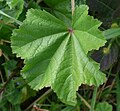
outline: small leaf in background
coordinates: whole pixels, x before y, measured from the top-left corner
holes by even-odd
[[[6,90],[0,97],[0,109],[4,109],[2,110],[3,111],[5,110],[6,111],[5,109],[10,109],[10,108],[12,105],[12,109],[10,110],[16,111],[14,109],[16,106],[19,110],[20,109],[20,105],[19,105],[21,102],[22,94],[21,96],[20,91],[15,88],[15,85],[13,79],[12,82],[11,80],[7,86],[6,85]],[[10,105],[9,103],[11,103],[11,106]]]
[[[22,102],[23,102],[28,99],[28,98],[36,95],[36,91],[32,90],[30,87],[26,86],[25,85],[22,89],[21,87],[21,91],[20,91],[22,95]]]
[[[68,106],[63,109],[60,111],[74,111],[74,107]]]
[[[8,93],[7,98],[7,99],[12,105],[16,105],[21,103],[22,101],[22,94],[19,90],[15,89],[12,90],[12,91]],[[13,97],[13,95],[14,95],[14,96]]]
[[[11,39],[12,43],[12,47],[13,53],[17,53],[17,57],[20,57],[26,61],[24,61],[25,65],[21,72],[23,77],[34,90],[38,90],[44,87],[48,87],[50,86],[61,100],[63,102],[70,105],[76,105],[76,92],[81,84],[95,85],[98,86],[103,83],[106,79],[104,74],[99,71],[99,64],[94,61],[88,57],[87,53],[92,50],[97,49],[105,44],[106,41],[102,35],[102,33],[98,28],[101,24],[101,22],[88,15],[88,6],[84,5],[79,6],[81,7],[76,7],[73,17],[70,27],[65,23],[59,19],[55,17],[48,12],[35,9],[30,9],[27,13],[27,17],[19,29],[14,30],[13,35]]]
[[[6,4],[10,7],[11,10],[13,8],[18,4],[19,0],[6,0]]]
[[[6,77],[9,78],[11,75],[12,77],[12,72],[17,66],[16,67],[17,63],[15,60],[7,60],[6,62],[1,65],[4,66],[4,69],[6,73]],[[5,54],[5,56],[6,56],[6,55]],[[7,57],[7,59],[8,59],[8,58]]]
[[[7,102],[8,100],[12,105],[18,107],[16,105],[20,104],[26,100],[30,97],[35,96],[36,92],[31,89],[29,89],[31,88],[27,86],[20,88],[16,88],[15,85],[15,81],[14,80],[10,81],[11,82],[7,85],[6,92],[3,94],[2,101],[0,101],[0,102],[1,104],[0,107],[4,106]],[[3,103],[2,104],[1,102],[5,102]]]
[[[9,26],[3,22],[1,22],[0,25],[0,40],[4,39],[2,40],[8,40],[9,42],[10,38],[12,31],[15,27]],[[0,14],[0,16],[1,16],[1,15]]]
[[[0,2],[0,10],[4,12],[6,14],[7,14],[12,17],[16,19],[17,19],[22,12],[24,3],[24,0],[6,0],[2,2]],[[14,22],[12,20],[2,15],[0,15],[0,19],[5,21],[6,22]]]
[[[10,46],[5,45],[1,45],[0,43],[0,48],[4,54],[9,55],[7,56],[12,55],[12,52]]]
[[[17,64],[18,63],[14,60],[11,60],[7,61],[7,62],[3,64],[5,68],[6,68],[11,71],[15,69]]]
[[[14,105],[12,108],[13,111],[21,111],[20,105]]]
[[[101,102],[103,103],[98,103],[96,107],[95,111],[112,111],[112,105],[110,105],[110,104],[106,102]]]
[[[28,5],[28,9],[32,8],[35,9],[40,9],[40,7],[35,1],[31,0]]]
[[[7,99],[3,96],[4,97],[0,96],[0,107],[1,109],[4,105],[5,106],[6,103],[7,105]]]
[[[112,29],[105,30],[103,33],[103,34],[107,40],[110,39],[112,39],[116,37],[120,36],[120,28],[110,28]]]

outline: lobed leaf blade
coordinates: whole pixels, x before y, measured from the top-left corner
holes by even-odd
[[[82,5],[76,8],[73,17],[71,24],[72,28],[65,25],[65,23],[47,12],[35,9],[30,9],[27,14],[27,18],[20,27],[20,28],[14,31],[12,38],[12,46],[13,52],[17,54],[18,57],[25,59],[25,66],[21,72],[23,77],[33,89],[38,90],[42,89],[44,87],[51,87],[56,93],[61,100],[65,103],[71,105],[76,105],[76,92],[81,84],[96,85],[98,86],[103,83],[106,79],[103,73],[99,71],[99,64],[90,59],[87,54],[89,50],[90,51],[94,49],[98,49],[99,47],[104,45],[106,41],[105,40],[101,33],[98,29],[101,23],[97,20],[95,20],[87,14],[88,12],[88,8],[86,5]],[[83,18],[88,21],[85,22]],[[89,27],[87,23],[90,23]]]

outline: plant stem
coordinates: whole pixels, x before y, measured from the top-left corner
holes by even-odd
[[[97,99],[99,100],[103,91],[104,90],[108,80],[107,80],[99,91],[98,90]],[[109,78],[110,75],[113,67],[114,66],[110,67],[107,78]]]
[[[4,81],[1,70],[0,71],[0,75],[2,83],[4,83]]]
[[[75,0],[71,0],[71,3],[72,15],[74,14],[75,4]]]
[[[33,105],[41,99],[48,95],[48,94],[52,92],[52,89],[47,90],[42,96],[41,96],[31,104],[23,111],[28,111]]]
[[[10,60],[6,54],[2,53],[2,54],[7,61],[9,61]]]
[[[17,23],[17,24],[21,25],[22,23],[22,22],[8,15],[2,11],[0,9],[0,14],[1,14],[11,19]]]
[[[120,111],[120,84],[119,73],[117,73],[116,80],[117,87],[116,92],[116,98],[117,96],[116,100],[117,98],[117,103],[116,108],[117,106],[117,111]]]
[[[6,43],[11,43],[11,42],[7,40],[1,39],[0,43],[1,42]]]
[[[80,101],[83,101],[86,106],[90,109],[91,107],[89,103],[78,93],[77,92],[78,97],[82,100]]]
[[[44,0],[37,0],[37,4],[38,4]]]
[[[92,99],[91,106],[91,107],[90,111],[94,111],[95,104],[96,100],[97,91],[98,87],[96,86],[95,86]]]

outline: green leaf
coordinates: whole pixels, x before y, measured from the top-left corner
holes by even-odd
[[[40,8],[39,4],[32,0],[31,0],[28,5],[28,9],[32,8],[36,9],[40,9]]]
[[[97,104],[96,109],[95,111],[112,111],[112,105],[111,105],[106,102],[102,102],[102,103]]]
[[[103,35],[104,35],[106,39],[110,39],[114,38],[118,36],[120,36],[120,28],[112,28],[107,30],[106,29],[103,33]]]
[[[15,7],[19,1],[20,0],[6,0],[6,2],[10,8],[11,9]]]
[[[21,111],[20,105],[17,105],[13,106],[12,110],[15,111]]]
[[[7,99],[12,105],[16,105],[21,103],[22,97],[22,93],[17,89],[15,89],[15,85],[13,80],[11,81],[10,81],[6,88],[6,92],[4,93],[6,98],[7,98]],[[13,97],[13,95],[14,95],[14,96]]]
[[[6,40],[10,40],[10,38],[12,31],[14,28],[6,25],[7,24],[4,24],[0,23],[0,33],[1,37],[0,35],[0,41],[2,39]]]
[[[3,65],[6,69],[11,71],[15,69],[17,64],[18,63],[14,60],[9,60],[10,61],[6,61],[4,64],[3,62]]]
[[[6,45],[1,45],[0,43],[0,48],[5,54],[10,55],[12,54],[11,47],[10,47]]]
[[[1,108],[7,103],[7,99],[6,98],[1,96],[0,99],[0,108]]]
[[[17,19],[22,12],[24,3],[24,0],[6,0],[2,2],[0,2],[0,6],[1,14],[2,12],[9,16],[12,18]],[[0,19],[1,19],[7,22],[12,22],[15,20],[12,20],[5,16],[1,15],[0,14]]]
[[[60,111],[73,111],[74,109],[74,107],[68,106],[63,109]]]
[[[7,97],[8,101],[13,105],[16,105],[21,103],[22,101],[22,93],[20,92],[16,89],[13,89],[15,90],[11,91],[11,93],[7,95]],[[13,97],[13,95],[14,95],[14,96]]]
[[[98,86],[103,83],[106,79],[104,74],[99,71],[99,64],[94,61],[88,57],[87,52],[95,49],[99,49],[99,47],[104,45],[106,41],[105,40],[98,28],[102,23],[88,15],[88,7],[85,5],[81,5],[80,7],[76,7],[71,24],[72,27],[67,27],[65,23],[47,12],[35,9],[30,9],[27,14],[27,18],[20,27],[18,30],[14,30],[12,38],[11,37],[12,43],[12,47],[13,53],[16,53],[18,57],[25,59],[25,65],[22,71],[22,75],[23,77],[33,89],[38,90],[44,88],[42,87],[47,87],[51,86],[51,87],[57,94],[61,101],[70,105],[76,105],[76,92],[81,84],[95,85]]]

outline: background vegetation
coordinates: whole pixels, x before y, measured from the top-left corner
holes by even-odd
[[[71,4],[70,0],[59,0],[58,1],[54,0],[48,1],[50,0],[0,0],[0,111],[48,111],[89,111],[93,107],[97,111],[120,111],[120,76],[119,78],[120,70],[120,0],[75,0],[75,5],[87,4],[89,7],[89,15],[93,16],[103,22],[99,29],[102,30],[107,42],[105,45],[98,50],[91,51],[89,54],[96,62],[100,63],[100,70],[106,74],[107,79],[105,83],[98,88],[94,88],[94,86],[82,85],[79,88],[77,92],[77,102],[76,106],[70,106],[65,104],[61,102],[53,91],[49,88],[45,88],[39,91],[36,91],[30,88],[27,83],[20,74],[20,70],[24,67],[23,59],[16,57],[16,55],[12,53],[11,44],[11,37],[13,30],[18,28],[26,17],[26,13],[30,8],[43,10],[43,9],[49,12],[56,17],[64,19],[64,16],[68,17],[71,12]]]

